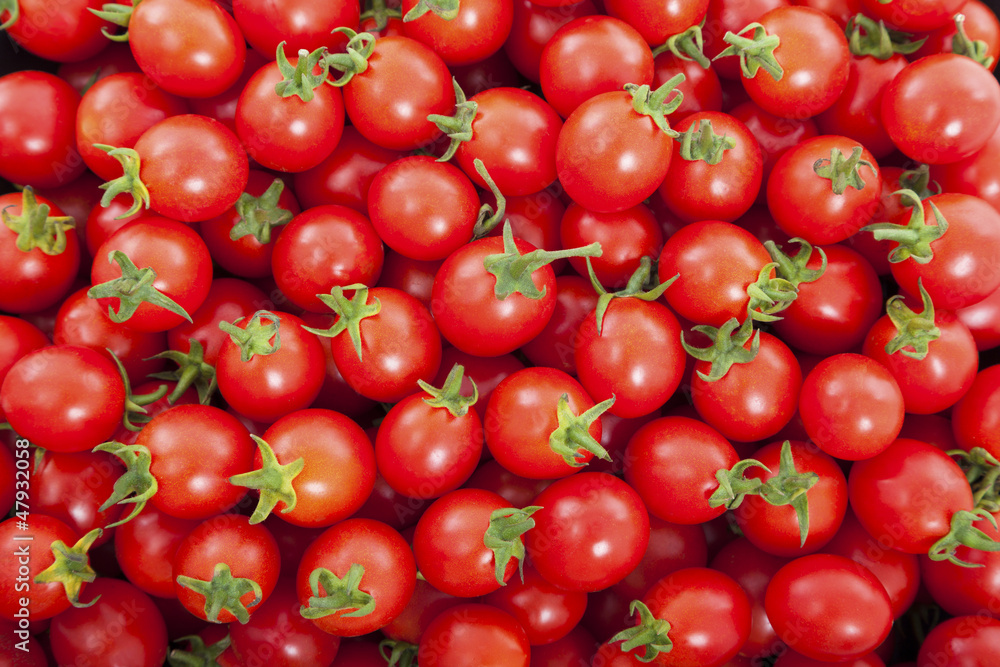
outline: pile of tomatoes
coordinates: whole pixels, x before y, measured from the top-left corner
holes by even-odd
[[[810,665],[961,667],[1000,665],[1000,86],[992,73],[1000,53],[1000,21],[981,0],[231,0],[133,0],[0,0],[5,48],[0,100],[0,320],[0,665],[549,666],[800,667]]]

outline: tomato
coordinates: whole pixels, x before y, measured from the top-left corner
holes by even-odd
[[[196,311],[208,294],[212,277],[211,258],[206,245],[190,226],[163,217],[146,217],[129,223],[110,236],[98,249],[90,273],[92,286],[87,294],[98,301],[113,322],[126,324],[129,328],[144,332],[158,332],[173,328],[185,320],[190,321],[190,313]]]
[[[609,16],[596,15],[576,18],[558,29],[547,42],[542,52],[540,63],[540,83],[545,98],[560,115],[566,118],[586,100],[602,93],[620,91],[625,84],[646,85],[651,83],[653,75],[653,56],[641,34],[626,22]]]
[[[486,604],[471,603],[450,608],[436,616],[420,639],[417,658],[421,667],[473,667],[477,665],[491,664],[500,667],[528,667],[531,648],[525,631],[515,618],[506,612]]]
[[[90,87],[81,99],[76,116],[76,143],[81,156],[88,167],[103,180],[115,179],[121,172],[121,165],[114,159],[94,144],[105,144],[117,147],[132,148],[143,133],[154,125],[168,117],[188,113],[188,105],[182,98],[164,91],[146,75],[138,72],[122,72],[101,79]]]
[[[71,3],[55,6],[44,0],[22,0],[11,7],[7,5],[0,13],[4,30],[12,39],[13,43],[46,60],[61,62],[76,62],[93,57],[109,45],[107,38],[101,32],[105,30],[114,31],[113,27],[93,13],[101,9],[102,3],[95,0],[77,0]]]
[[[246,45],[237,22],[220,6],[210,0],[154,0],[135,6],[128,23],[129,43],[136,61],[145,73],[166,91],[187,97],[204,98],[220,94],[232,85],[241,74],[246,56]]]
[[[791,3],[787,0],[710,0],[705,19],[705,27],[703,31],[704,46],[703,53],[712,61],[712,68],[723,78],[733,81],[741,80],[740,64],[736,58],[715,58],[719,53],[729,45],[722,39],[727,32],[740,32],[750,23],[756,21],[765,13],[778,7],[788,7]]]
[[[778,636],[805,656],[824,661],[844,660],[859,657],[873,651],[888,635],[893,619],[888,595],[879,580],[863,566],[842,556],[814,554],[798,558],[781,568],[769,583],[765,597],[765,610]]]
[[[530,560],[545,579],[556,586],[569,590],[597,591],[620,581],[638,565],[648,544],[649,536],[648,514],[641,498],[628,484],[607,473],[582,472],[554,482],[536,496],[532,504],[543,507],[533,515],[535,527],[527,532],[525,543]]]
[[[77,273],[81,259],[81,254],[78,236],[72,226],[72,218],[65,218],[62,210],[47,198],[35,195],[30,187],[23,192],[0,195],[0,215],[3,223],[0,227],[0,307],[9,313],[35,312],[54,305],[67,294]]]
[[[609,15],[622,20],[637,29],[648,44],[655,48],[665,43],[668,38],[698,24],[705,16],[709,4],[708,0],[673,5],[660,3],[656,0],[644,0],[637,2],[631,2],[627,0],[606,0],[605,8]]]
[[[258,656],[267,656],[267,664],[273,667],[306,667],[317,664],[329,665],[338,653],[340,638],[323,632],[299,613],[300,605],[291,581],[280,581],[267,600],[256,609],[246,624],[229,624],[232,652],[245,664],[262,658]]]
[[[577,625],[571,632],[564,637],[548,644],[533,646],[531,650],[532,659],[543,665],[550,667],[574,667],[578,665],[586,665],[594,653],[594,647],[598,644],[591,634],[581,625]]]
[[[970,194],[981,198],[991,204],[995,209],[1000,210],[1000,175],[991,168],[1000,153],[1000,125],[997,130],[980,150],[969,157],[943,165],[932,165],[930,171],[932,179],[940,184],[943,192],[948,192]]]
[[[146,593],[163,598],[175,598],[173,571],[174,556],[182,540],[198,525],[198,521],[175,518],[159,510],[153,505],[147,505],[135,518],[115,528],[114,534],[115,556],[123,573],[131,583]]]
[[[231,336],[222,344],[216,368],[219,391],[233,409],[260,422],[271,423],[286,415],[309,406],[318,395],[325,377],[322,347],[317,337],[305,330],[303,320],[291,314],[261,310],[235,324],[223,323],[219,325]]]
[[[705,567],[708,560],[706,539],[702,527],[698,525],[684,525],[671,523],[650,515],[650,535],[648,545],[639,564],[624,579],[613,585],[614,590],[627,600],[638,599],[660,579],[676,571],[690,567]]]
[[[394,161],[374,175],[368,195],[368,215],[375,230],[386,245],[406,257],[424,261],[442,260],[471,239],[479,210],[479,197],[473,184],[459,168],[447,163],[439,163],[429,156],[413,156]]]
[[[523,627],[532,646],[549,644],[568,635],[582,618],[587,602],[587,594],[581,591],[565,591],[546,582],[530,563],[524,569],[524,580],[513,579],[505,586],[484,597],[484,602],[510,613]]]
[[[932,164],[945,164],[969,157],[985,145],[1000,123],[1000,86],[988,70],[969,58],[953,54],[939,54],[922,58],[910,64],[892,79],[884,90],[881,105],[882,122],[893,142],[904,154],[920,162]],[[925,104],[928,94],[942,102],[934,105]]]
[[[79,61],[62,63],[56,70],[57,75],[68,83],[81,95],[97,80],[121,72],[140,72],[141,70],[135,62],[127,43],[111,42],[93,56]]]
[[[302,607],[301,614],[324,631],[342,637],[363,635],[382,627],[402,612],[413,593],[416,577],[416,569],[413,554],[406,542],[395,530],[380,522],[367,519],[350,519],[334,525],[323,533],[310,545],[300,563],[296,580],[296,590]]]
[[[568,275],[556,277],[557,300],[553,315],[544,329],[537,336],[522,347],[521,351],[533,364],[555,368],[574,375],[576,371],[574,350],[579,341],[579,328],[585,318],[592,313],[597,303],[597,296],[588,280],[579,276]]]
[[[264,462],[265,446],[259,443],[251,472],[240,476],[234,483],[259,490],[261,497],[253,517],[255,523],[263,519],[269,511],[292,524],[308,527],[329,526],[354,514],[370,496],[375,480],[375,461],[371,443],[360,427],[342,414],[333,411],[312,409],[294,412],[273,423],[261,437],[271,451]],[[291,486],[290,494],[283,486],[285,482]],[[278,465],[291,468],[279,472]]]
[[[60,664],[130,664],[139,667],[159,667],[167,657],[167,630],[162,614],[148,595],[128,582],[101,577],[95,580],[88,587],[85,603],[94,602],[85,608],[70,609],[54,618],[49,633],[53,654]]]
[[[78,452],[89,450],[108,439],[114,432],[124,413],[125,389],[117,367],[104,355],[88,348],[70,345],[57,345],[38,349],[25,355],[10,368],[0,391],[0,407],[14,431],[37,446],[57,452]],[[66,383],[67,377],[73,377],[73,384]]]
[[[576,18],[597,13],[593,0],[582,0],[572,3],[566,3],[557,11],[552,11],[543,4],[525,0],[513,0],[513,20],[510,34],[504,44],[503,49],[511,62],[524,77],[536,83],[540,80],[540,63],[543,50],[545,45],[559,28]]]
[[[302,49],[312,52],[325,45],[332,53],[342,50],[346,40],[341,34],[331,32],[338,27],[358,28],[360,8],[354,0],[338,0],[331,2],[318,2],[314,0],[299,0],[278,5],[262,0],[233,0],[232,5],[233,15],[243,34],[254,49],[270,57],[274,54],[280,42],[285,41],[286,52],[295,53]]]
[[[763,172],[761,150],[753,135],[742,122],[730,115],[714,111],[701,111],[687,116],[673,127],[683,136],[674,146],[669,170],[658,190],[668,208],[684,223],[706,220],[733,221],[745,213],[754,202],[760,187]]]
[[[11,316],[0,316],[0,370],[0,387],[13,364],[30,351],[49,345],[49,340],[38,328],[22,319]],[[0,410],[0,418],[2,418],[2,410]]]
[[[758,193],[758,204],[766,201],[766,186],[777,160],[783,153],[799,144],[820,134],[815,121],[811,118],[785,118],[769,113],[750,100],[737,105],[729,110],[729,114],[744,124],[757,140],[762,153],[762,180],[763,186]],[[720,67],[725,61],[718,61],[712,67]]]
[[[662,248],[663,234],[652,212],[647,206],[640,204],[619,212],[602,213],[588,210],[574,203],[567,208],[560,225],[560,236],[563,247],[577,247],[592,242],[601,243],[602,255],[589,261],[598,282],[611,289],[623,288],[637,269],[643,256],[655,256]],[[582,258],[573,257],[570,262],[576,272],[585,278],[588,274],[587,262]]]
[[[414,0],[403,0],[401,10],[404,18],[403,33],[408,37],[421,42],[432,48],[449,66],[462,65],[478,62],[499,50],[510,32],[513,21],[513,0],[467,0],[453,4],[458,8],[453,12],[427,9],[427,4]]]
[[[891,27],[906,31],[927,31],[942,27],[950,22],[955,13],[962,9],[968,0],[945,0],[941,1],[915,0],[901,0],[898,5],[891,7],[884,5],[872,0],[862,0],[863,6],[867,13],[877,19],[883,20]]]
[[[467,603],[467,599],[453,596],[438,590],[429,584],[426,580],[418,579],[415,586],[414,592],[403,612],[382,629],[383,634],[394,640],[414,644],[419,642],[420,637],[434,618],[439,614],[447,609],[458,605]]]
[[[193,113],[199,114],[219,121],[235,134],[236,130],[235,117],[239,98],[246,84],[253,75],[268,62],[268,57],[275,52],[271,51],[265,56],[253,49],[249,49],[242,72],[235,82],[220,94],[202,98],[188,97],[187,101]]]
[[[272,258],[272,271],[279,289],[295,304],[302,308],[316,312],[327,312],[327,308],[317,295],[329,293],[332,287],[342,287],[357,283],[373,286],[377,281],[384,259],[382,242],[368,218],[352,209],[337,205],[324,205],[305,210],[290,221],[275,242]]]
[[[922,56],[937,53],[952,53],[956,47],[961,48],[969,42],[982,42],[981,54],[976,54],[976,60],[992,71],[997,68],[997,59],[1000,54],[1000,21],[988,5],[978,0],[968,0],[961,9],[960,13],[964,21],[955,20],[956,16],[952,14],[952,21],[926,34],[927,40],[915,55]],[[959,23],[966,37],[964,40],[958,38]],[[966,52],[970,57],[974,54]]]
[[[179,544],[173,562],[173,575],[176,595],[187,610],[200,618],[214,623],[247,622],[251,613],[270,596],[277,582],[281,559],[277,542],[264,526],[250,524],[247,517],[227,514],[211,518],[198,525]]]
[[[320,78],[328,69],[315,64],[322,54],[308,55],[300,51],[298,56],[285,57],[285,46],[278,62],[265,65],[254,73],[243,89],[236,107],[236,131],[249,156],[264,167],[280,171],[297,172],[317,166],[333,151],[340,139],[344,123],[343,96],[339,89],[325,85]]]
[[[855,461],[872,457],[887,449],[897,437],[902,426],[905,406],[903,395],[898,384],[889,370],[873,359],[852,352],[829,356],[814,367],[803,382],[799,403],[799,412],[810,438],[827,454],[843,459]]]
[[[946,620],[931,630],[922,643],[916,664],[920,667],[961,667],[965,665],[978,663],[986,666],[997,657],[996,644],[1000,641],[1000,620],[975,616],[961,616]]]
[[[29,488],[32,511],[61,519],[79,535],[84,535],[96,528],[105,529],[119,518],[123,509],[116,505],[102,509],[103,504],[110,495],[121,471],[121,467],[113,457],[101,452],[82,452],[70,453],[44,452],[36,455]],[[114,532],[106,530],[93,542],[93,546],[99,546],[112,538]]]
[[[976,376],[970,388],[956,404],[952,411],[952,426],[956,443],[963,449],[970,452],[973,447],[982,447],[996,457],[1000,452],[1000,396],[1000,368],[993,366],[982,370]]]
[[[0,132],[0,177],[15,183],[37,187],[54,187],[72,182],[87,169],[76,147],[75,122],[80,96],[70,85],[52,74],[36,71],[19,71],[0,77],[0,114],[5,120]]]

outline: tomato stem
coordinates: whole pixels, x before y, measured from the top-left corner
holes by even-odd
[[[199,397],[199,403],[208,406],[217,387],[215,368],[204,360],[204,350],[201,342],[194,338],[189,338],[189,353],[184,353],[177,350],[167,350],[147,359],[165,359],[177,364],[178,368],[172,371],[166,371],[150,374],[151,378],[177,382],[176,386],[167,399],[172,406],[191,386],[195,387]]]
[[[904,171],[899,179],[899,183],[902,189],[914,191],[919,197],[922,200],[934,195],[940,194],[942,190],[940,184],[936,181],[931,181],[929,167],[927,164],[921,164],[915,169]]]
[[[104,183],[99,186],[105,192],[100,201],[102,207],[107,208],[117,195],[127,193],[133,197],[133,205],[124,213],[114,219],[122,219],[133,215],[143,208],[149,209],[150,203],[150,196],[147,188],[140,178],[141,158],[134,149],[95,143],[94,147],[105,152],[111,157],[115,158],[123,167],[123,175]]]
[[[148,501],[158,492],[158,482],[150,472],[151,456],[149,449],[142,445],[125,445],[115,440],[97,445],[93,451],[107,452],[119,458],[126,465],[126,471],[115,481],[112,493],[104,503],[99,507],[99,511],[103,511],[116,504],[133,504],[133,509],[129,515],[119,521],[109,524],[108,529],[128,522],[140,513]]]
[[[714,59],[735,55],[739,57],[740,65],[743,76],[747,78],[754,78],[761,67],[776,81],[780,81],[783,77],[784,71],[774,56],[774,51],[780,44],[780,38],[776,35],[769,35],[762,24],[755,22],[746,26],[739,34],[728,31],[723,38],[725,42],[731,45],[719,53]],[[753,30],[753,37],[743,37],[742,33]]]
[[[110,40],[117,42],[127,42],[129,38],[128,32],[128,28],[132,14],[135,9],[139,4],[141,0],[135,0],[130,4],[109,3],[102,5],[101,11],[88,7],[88,11],[92,12],[96,16],[110,23],[126,28],[125,32],[118,34],[112,33],[106,28],[102,27],[101,31],[104,36]]]
[[[683,101],[683,93],[676,87],[686,79],[685,74],[679,73],[667,81],[654,91],[649,85],[625,84],[624,90],[632,96],[632,107],[639,114],[649,116],[659,129],[673,138],[679,136],[677,132],[671,129],[666,117],[678,109]]]
[[[262,590],[259,584],[251,579],[233,577],[229,565],[223,562],[215,564],[212,580],[206,581],[182,575],[176,577],[177,584],[203,596],[205,600],[204,612],[208,621],[215,623],[219,622],[219,613],[223,610],[230,612],[242,625],[250,621],[248,608],[259,604],[263,596]],[[252,591],[255,599],[248,605],[244,605],[241,598]]]
[[[401,640],[387,639],[382,640],[378,646],[379,651],[381,655],[386,662],[386,667],[414,667],[417,665],[418,645]]]
[[[752,362],[758,354],[760,342],[760,332],[753,331],[752,318],[747,317],[742,324],[733,316],[719,328],[706,325],[696,325],[691,329],[704,334],[713,340],[713,344],[705,348],[693,347],[685,341],[683,330],[681,334],[681,343],[686,352],[695,359],[711,363],[710,372],[706,375],[698,370],[698,377],[707,382],[714,382],[722,379],[733,365]],[[749,350],[745,347],[747,342],[752,342]]]
[[[795,237],[789,240],[790,243],[797,243],[800,247],[794,257],[789,257],[771,240],[765,241],[764,245],[776,265],[776,276],[790,283],[797,292],[800,284],[814,282],[823,276],[828,265],[828,259],[824,250],[820,247],[815,248],[821,259],[821,266],[817,269],[808,269],[807,265],[814,250],[813,246],[804,239]]]
[[[819,176],[830,180],[833,193],[839,195],[843,194],[849,185],[859,191],[864,189],[865,183],[860,173],[860,168],[865,165],[877,176],[876,168],[870,161],[862,159],[863,147],[859,145],[853,148],[851,156],[845,156],[843,152],[837,148],[833,148],[829,159],[822,158],[814,162],[813,171]]]
[[[857,57],[870,56],[880,60],[888,60],[896,54],[910,55],[916,52],[926,41],[927,37],[914,41],[911,34],[900,31],[888,29],[880,19],[876,24],[875,20],[859,13],[848,20],[845,31],[851,53]]]
[[[484,534],[483,544],[494,553],[495,575],[498,584],[506,585],[504,578],[507,566],[511,559],[517,559],[520,577],[523,582],[523,561],[525,557],[525,549],[521,536],[536,525],[532,515],[542,508],[538,506],[529,506],[521,509],[510,507],[497,509],[491,513],[489,526]]]
[[[670,36],[664,44],[653,50],[654,58],[662,53],[669,52],[678,59],[697,62],[704,69],[708,69],[711,65],[710,60],[704,55],[703,46],[704,41],[702,28],[704,24],[704,18],[701,23],[693,26],[680,33]]]
[[[1,24],[0,25],[0,31],[5,31],[16,23],[20,16],[19,0],[0,0],[0,16],[5,11],[9,12],[8,19]]]
[[[791,505],[795,511],[800,529],[800,546],[804,546],[809,533],[808,492],[819,480],[819,475],[814,472],[799,473],[796,468],[791,449],[790,441],[786,440],[781,447],[779,470],[778,474],[762,484],[759,494],[766,502],[774,506]]]
[[[360,324],[363,319],[376,315],[380,312],[381,306],[380,300],[374,297],[372,305],[367,303],[369,288],[362,284],[353,284],[345,287],[334,286],[329,295],[321,294],[317,295],[319,299],[339,316],[334,324],[326,330],[309,327],[302,327],[307,331],[320,336],[333,338],[346,330],[351,340],[359,359],[363,359],[360,332]],[[352,298],[347,300],[344,290],[355,290]]]
[[[96,578],[96,573],[90,565],[88,551],[95,541],[104,531],[100,528],[96,528],[83,535],[71,548],[60,540],[53,541],[50,548],[55,561],[33,579],[33,583],[59,583],[63,585],[66,594],[72,605],[77,608],[88,608],[100,599],[100,594],[88,603],[80,603],[79,597],[83,584],[93,582]]]
[[[418,379],[417,384],[430,396],[423,399],[425,403],[433,407],[446,409],[455,417],[461,417],[467,414],[469,408],[477,402],[479,396],[477,384],[469,378],[473,388],[471,395],[465,396],[461,394],[461,387],[464,377],[464,366],[456,362],[449,372],[441,388],[434,387],[422,379]]]
[[[236,241],[248,235],[253,235],[261,245],[271,242],[271,231],[273,227],[287,224],[294,217],[291,211],[279,207],[278,203],[285,186],[281,178],[275,178],[271,184],[259,197],[255,197],[247,192],[241,194],[234,207],[240,218],[230,231],[230,239]]]
[[[610,461],[610,455],[589,432],[591,425],[615,403],[614,396],[595,405],[580,415],[575,415],[569,407],[568,394],[563,393],[557,403],[557,415],[558,425],[549,436],[549,445],[553,452],[561,456],[566,464],[575,468],[584,466],[582,450],[590,453],[599,458]]]
[[[948,455],[956,458],[966,477],[973,491],[974,506],[992,512],[1000,511],[1000,489],[996,486],[1000,477],[1000,462],[986,450],[980,447],[975,447],[968,451],[959,449],[948,451]]]
[[[285,465],[279,463],[269,443],[256,435],[250,434],[258,446],[262,459],[262,468],[232,476],[228,480],[233,485],[257,490],[259,494],[258,503],[249,521],[250,525],[263,522],[275,508],[278,502],[283,502],[285,506],[280,512],[284,514],[293,511],[297,504],[297,495],[292,482],[300,474],[304,467],[304,458],[300,457]]]
[[[336,87],[342,87],[351,81],[355,75],[360,74],[367,70],[368,64],[367,60],[373,52],[376,40],[375,36],[367,32],[358,33],[351,28],[343,27],[338,27],[331,32],[341,33],[349,37],[344,53],[329,53],[324,57],[324,62],[327,67],[342,73],[341,77],[333,81],[326,82]]]
[[[912,207],[910,219],[906,225],[885,222],[877,223],[863,227],[861,231],[871,231],[877,240],[890,240],[899,244],[889,253],[889,262],[898,263],[910,258],[924,265],[933,259],[932,242],[943,236],[948,228],[948,223],[934,203],[930,201],[930,206],[935,218],[937,225],[930,225],[926,223],[924,207],[918,194],[910,190],[903,189],[892,193],[900,196],[904,203],[908,201]]]
[[[12,206],[5,207],[0,213],[4,225],[17,235],[16,246],[21,252],[29,252],[37,247],[46,255],[53,256],[60,255],[65,251],[67,243],[66,232],[75,228],[74,218],[70,216],[50,216],[51,207],[47,204],[38,204],[33,188],[26,186],[22,192],[21,213],[15,216],[10,215],[6,210]]]
[[[780,275],[776,270],[780,265],[776,262],[771,262],[762,267],[755,282],[749,284],[746,291],[749,298],[748,305],[748,316],[755,321],[768,322],[776,321],[781,319],[777,314],[785,309],[797,298],[798,290],[794,284]],[[775,270],[775,277],[770,278],[771,270]]]
[[[452,158],[461,144],[474,138],[472,125],[478,112],[478,103],[474,101],[469,101],[454,76],[452,80],[456,101],[454,114],[450,117],[439,114],[432,114],[427,116],[427,120],[435,124],[451,141],[447,150],[437,161],[446,162]]]
[[[484,203],[479,210],[476,223],[473,230],[473,236],[478,239],[486,236],[504,219],[506,207],[506,199],[499,189],[490,175],[481,159],[475,157],[474,164],[476,170],[488,185],[496,200],[496,211],[488,203]]]
[[[969,548],[989,552],[995,552],[1000,551],[1000,544],[994,540],[980,529],[974,527],[973,523],[981,519],[986,519],[993,527],[997,529],[997,521],[990,512],[983,508],[978,508],[972,511],[960,510],[952,514],[950,532],[938,540],[930,549],[928,553],[929,558],[934,561],[947,561],[962,567],[984,567],[982,563],[975,564],[959,559],[956,555],[956,549],[960,546],[965,546]]]
[[[984,40],[971,40],[965,31],[964,24],[966,18],[963,14],[957,13],[954,18],[956,28],[956,32],[952,42],[952,52],[956,54],[966,56],[972,59],[986,68],[990,69],[995,59],[988,54],[989,46]]]
[[[404,23],[418,19],[428,12],[430,12],[442,19],[450,21],[457,17],[460,7],[460,0],[419,0],[414,6],[403,18]]]
[[[725,151],[735,148],[736,140],[725,135],[715,135],[711,120],[703,119],[690,126],[677,140],[681,143],[679,154],[684,160],[689,161],[701,160],[710,165],[717,165],[723,158]]]
[[[206,667],[213,664],[218,664],[216,659],[224,653],[231,645],[230,635],[226,634],[220,641],[207,645],[199,635],[190,635],[177,638],[176,642],[188,642],[188,650],[175,649],[171,650],[168,660],[171,667]]]
[[[154,287],[157,274],[150,266],[140,270],[124,253],[118,250],[112,250],[108,256],[109,263],[118,263],[122,276],[91,287],[87,292],[87,296],[94,299],[115,298],[119,299],[119,310],[115,312],[112,305],[108,305],[108,316],[114,323],[121,323],[130,319],[142,303],[148,303],[153,306],[157,306],[178,315],[191,322],[192,318],[183,307]]]
[[[674,281],[679,277],[679,273],[660,284],[653,281],[652,260],[650,256],[642,256],[639,266],[629,279],[625,287],[618,292],[608,293],[599,281],[588,257],[586,261],[590,280],[593,287],[599,296],[595,310],[597,334],[601,334],[604,316],[608,307],[614,298],[635,298],[645,301],[654,301],[659,298]]]
[[[339,577],[327,568],[317,568],[310,573],[309,580],[312,595],[300,610],[301,616],[310,620],[321,618],[343,611],[342,617],[362,617],[374,612],[376,602],[373,596],[359,589],[364,573],[364,566],[353,562],[344,578]]]
[[[639,600],[633,600],[630,605],[630,614],[639,613],[639,623],[618,633],[610,639],[608,643],[623,642],[621,648],[623,652],[629,652],[640,647],[644,647],[644,654],[638,659],[644,662],[651,662],[661,653],[669,653],[673,647],[673,643],[668,634],[671,629],[670,623],[663,619],[656,618],[644,603]]]
[[[369,9],[368,9],[360,15],[360,22],[372,17],[375,21],[375,31],[380,32],[386,29],[391,18],[403,18],[399,9],[391,9],[386,7],[386,0],[371,0]]]
[[[265,310],[260,310],[254,313],[244,328],[235,326],[246,318],[241,317],[231,323],[224,321],[220,322],[218,326],[223,331],[230,334],[230,338],[241,350],[241,361],[248,362],[256,355],[270,355],[280,350],[280,318],[272,312]],[[262,323],[263,318],[270,321],[266,324]]]
[[[925,359],[929,351],[929,343],[940,338],[941,331],[935,324],[935,316],[934,305],[930,296],[922,285],[922,278],[918,278],[918,286],[924,307],[921,313],[916,313],[905,304],[902,295],[895,295],[886,302],[887,314],[898,332],[884,347],[886,354],[898,353],[917,360]]]
[[[144,407],[162,398],[168,391],[167,385],[161,385],[155,390],[149,393],[141,395],[133,395],[129,377],[122,363],[114,352],[109,348],[105,348],[116,365],[118,371],[123,383],[125,395],[124,413],[122,420],[124,427],[133,432],[139,431],[141,427],[135,424],[146,424],[150,419]]]
[[[294,68],[289,62],[284,51],[285,40],[278,44],[276,51],[276,63],[283,80],[275,84],[274,90],[279,97],[286,98],[297,95],[303,102],[310,102],[314,97],[314,91],[326,81],[330,64],[325,57],[327,50],[325,46],[319,48],[311,53],[304,49],[298,50],[298,59]],[[319,73],[313,73],[317,66],[321,67]]]

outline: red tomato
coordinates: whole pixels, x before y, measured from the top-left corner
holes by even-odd
[[[513,0],[466,0],[455,4],[457,10],[453,13],[426,9],[427,5],[416,0],[403,0],[400,8],[404,18],[403,31],[406,36],[419,41],[432,48],[449,66],[462,65],[478,62],[499,50],[510,32],[513,20]],[[423,12],[418,14],[414,11],[419,3]]]
[[[421,667],[474,667],[478,665],[491,664],[501,667],[529,667],[530,645],[525,631],[515,618],[506,612],[485,604],[471,603],[450,608],[435,618],[420,639],[417,658]]]
[[[301,48],[311,52],[325,45],[331,52],[341,51],[346,41],[343,35],[331,32],[338,27],[358,28],[360,8],[354,0],[336,0],[328,2],[319,2],[315,0],[297,0],[279,5],[263,0],[232,0],[233,15],[243,34],[252,47],[269,58],[273,56],[280,42],[285,41],[286,52],[297,53]]]
[[[986,665],[997,658],[996,648],[1000,639],[1000,619],[984,618],[977,614],[976,616],[960,616],[946,620],[931,630],[922,643],[916,664],[919,667],[962,667],[971,663]]]
[[[63,453],[39,451],[36,455],[29,486],[32,511],[61,519],[79,535],[85,535],[97,527],[105,531],[93,542],[93,546],[99,546],[110,540],[115,533],[106,529],[108,525],[117,521],[122,512],[122,506],[114,505],[102,509],[104,503],[112,493],[114,485],[122,471],[121,467],[114,458],[102,452],[87,452]]]
[[[86,588],[87,584],[72,575],[68,575],[66,587],[60,580],[40,583],[34,581],[38,575],[54,564],[55,558],[52,544],[59,540],[67,547],[71,547],[78,542],[78,535],[62,521],[42,514],[30,514],[27,530],[17,527],[23,520],[13,516],[0,523],[0,542],[9,556],[3,559],[0,572],[4,580],[15,584],[6,586],[0,596],[0,617],[17,623],[18,613],[23,617],[27,613],[32,624],[58,615],[71,607],[68,586],[74,585],[74,580],[81,587],[75,594]],[[22,583],[22,590],[15,589],[17,583]],[[22,507],[15,508],[20,512],[27,513]],[[89,568],[89,560],[84,556],[85,563]]]
[[[559,28],[576,18],[597,13],[592,0],[581,0],[571,3],[564,3],[560,10],[554,12],[546,8],[546,4],[533,2],[529,0],[513,0],[513,21],[512,28],[503,48],[511,62],[523,76],[536,83],[540,80],[540,63],[544,47]]]
[[[896,6],[890,7],[873,0],[862,0],[863,7],[869,15],[885,21],[888,25],[905,31],[927,31],[942,27],[950,22],[955,13],[962,9],[968,0],[901,0]]]
[[[524,567],[524,579],[514,578],[503,587],[485,596],[484,602],[509,613],[517,619],[524,629],[532,646],[549,644],[568,635],[582,618],[587,602],[587,594],[581,591],[565,591],[544,580],[530,563]]]
[[[975,447],[982,447],[996,457],[1000,454],[1000,367],[994,366],[982,370],[976,376],[970,388],[952,409],[952,427],[958,446],[968,451]]]
[[[147,505],[137,516],[116,528],[114,534],[115,556],[123,573],[129,581],[146,593],[163,598],[175,598],[173,571],[174,556],[181,541],[200,523],[193,520],[179,519],[162,512],[153,505]]]
[[[567,208],[560,223],[560,236],[563,247],[578,247],[593,242],[601,243],[602,256],[591,259],[590,264],[598,281],[607,288],[613,290],[625,287],[630,277],[638,269],[643,256],[656,256],[663,244],[663,234],[652,211],[643,203],[619,212],[602,213],[588,210],[574,203]],[[572,257],[570,263],[579,275],[586,277],[588,273],[587,263],[584,258]]]

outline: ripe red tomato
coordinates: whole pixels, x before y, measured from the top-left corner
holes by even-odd
[[[315,0],[297,0],[279,5],[263,0],[232,0],[233,15],[243,34],[254,50],[264,54],[269,58],[273,56],[280,42],[285,41],[287,52],[296,53],[301,49],[312,52],[325,45],[331,52],[341,51],[347,39],[341,34],[332,32],[335,28],[342,27],[358,29],[360,5],[352,0],[336,0],[328,2],[319,2]]]
[[[198,525],[199,521],[175,518],[157,509],[155,505],[150,504],[131,520],[115,528],[114,536],[115,556],[123,573],[130,582],[148,594],[163,598],[175,598],[173,571],[174,556],[182,540]]]
[[[403,0],[400,10],[404,17],[403,34],[430,47],[450,66],[471,64],[483,60],[500,49],[510,32],[513,21],[513,0],[465,0],[454,5],[458,8],[453,14],[443,11],[427,10],[427,4],[414,0]],[[419,5],[423,12],[418,14],[414,10]]]
[[[439,614],[430,624],[420,639],[417,658],[421,667],[473,667],[477,665],[493,664],[499,667],[528,667],[531,649],[526,632],[517,620],[507,612],[485,604],[472,603],[453,607]]]
[[[920,667],[962,667],[970,662],[986,665],[997,658],[996,648],[1000,639],[1000,620],[992,618],[985,618],[978,614],[974,616],[961,616],[945,620],[930,631],[922,643],[916,664]]]
[[[984,369],[977,374],[970,388],[953,407],[951,421],[956,443],[963,449],[970,452],[973,447],[982,447],[995,457],[1000,455],[1000,367],[993,366]]]

